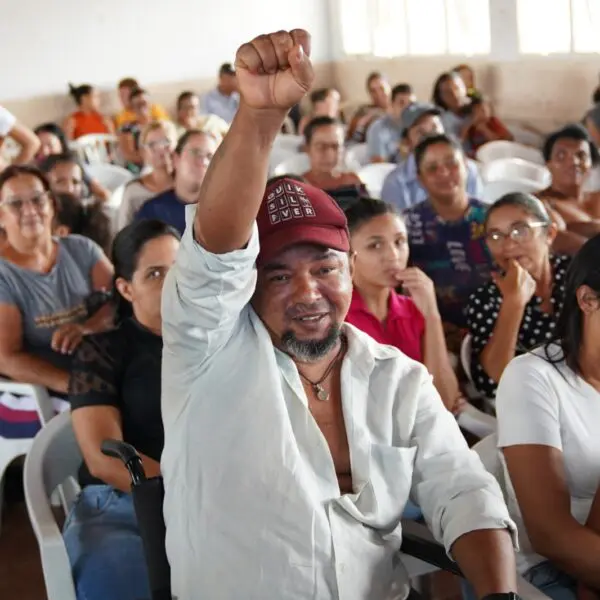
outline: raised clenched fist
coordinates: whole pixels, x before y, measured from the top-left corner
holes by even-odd
[[[310,89],[315,78],[310,58],[310,35],[305,30],[296,29],[288,32],[284,31],[262,35],[243,45],[237,51],[235,63],[241,101],[251,108],[258,109],[272,109],[287,110],[299,102]]]

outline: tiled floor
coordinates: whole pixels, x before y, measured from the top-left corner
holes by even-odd
[[[0,532],[0,599],[5,600],[45,600],[46,596],[37,544],[32,531],[24,502],[11,502],[6,504],[2,516],[2,524]]]

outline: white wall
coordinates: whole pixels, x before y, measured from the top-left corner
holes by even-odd
[[[100,87],[113,88],[119,79],[126,76],[134,76],[146,85],[214,77],[220,63],[233,60],[236,47],[260,33],[297,27],[308,29],[313,34],[313,56],[317,62],[329,61],[332,56],[329,31],[329,0],[38,0],[0,0],[2,11],[0,22],[0,101],[20,100],[36,96],[66,93],[67,83],[92,83]]]

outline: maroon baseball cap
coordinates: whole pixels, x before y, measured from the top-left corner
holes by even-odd
[[[344,213],[334,200],[322,190],[306,183],[287,178],[280,178],[267,187],[257,218],[260,247],[257,263],[264,263],[291,246],[304,243],[317,245],[348,253],[350,247],[347,221]]]

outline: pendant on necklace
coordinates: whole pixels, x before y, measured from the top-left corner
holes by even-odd
[[[327,401],[329,398],[329,393],[319,384],[315,384],[314,387],[317,397],[320,401]]]

